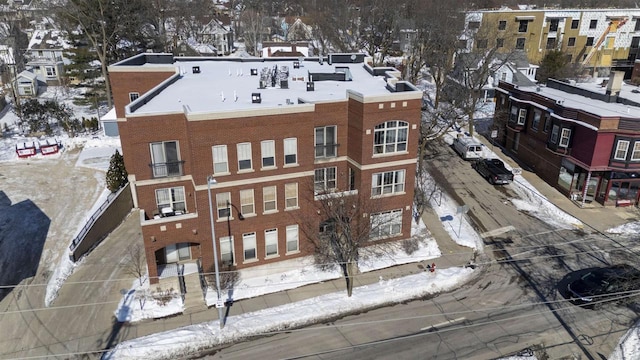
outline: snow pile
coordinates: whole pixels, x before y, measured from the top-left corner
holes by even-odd
[[[511,202],[515,205],[518,210],[525,211],[539,219],[551,225],[561,229],[581,228],[583,224],[581,221],[566,213],[550,202],[523,178],[519,175],[516,175],[512,188],[519,195],[520,199],[511,199]]]
[[[612,353],[608,358],[610,360],[614,360],[637,359],[640,352],[640,322],[637,322],[634,326],[630,328],[627,332],[619,341],[617,345]]]
[[[612,228],[605,231],[608,233],[621,235],[630,234],[640,234],[640,222],[630,222],[632,223],[627,223],[614,228]]]
[[[133,322],[151,318],[160,318],[183,312],[184,306],[182,299],[175,289],[170,290],[171,298],[168,302],[162,304],[153,298],[158,293],[152,294],[147,276],[142,278],[142,285],[138,279],[133,281],[131,289],[121,299],[117,309],[114,313],[119,322]]]

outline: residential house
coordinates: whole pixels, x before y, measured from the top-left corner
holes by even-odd
[[[71,44],[67,40],[62,32],[57,30],[48,30],[38,29],[33,32],[26,54],[27,60],[27,68],[31,70],[37,75],[39,80],[49,85],[60,85],[64,76],[64,59],[63,54],[65,50],[71,48]]]
[[[18,97],[37,97],[39,90],[39,86],[37,78],[37,75],[32,72],[26,70],[18,74],[16,78],[16,89]]]
[[[303,222],[312,222],[316,231],[324,221],[316,213],[320,197],[343,195],[364,197],[376,205],[376,211],[362,215],[376,222],[384,218],[385,226],[372,234],[371,244],[410,238],[422,91],[401,79],[397,69],[371,67],[363,54],[332,54],[323,58],[191,58],[145,53],[111,65],[109,70],[122,149],[135,205],[141,212],[140,220],[151,282],[157,282],[157,276],[165,264],[200,259],[206,271],[214,264],[214,249],[218,249],[220,263],[239,269],[264,265],[308,255],[314,251],[303,228]]]
[[[266,42],[266,41],[262,43],[262,57],[308,57],[310,49],[309,47],[309,43],[305,42]]]
[[[599,83],[570,84],[550,79],[546,86],[518,86],[500,81],[496,94],[496,123],[500,128],[499,141],[520,161],[532,169],[548,183],[582,206],[598,203],[607,206],[638,205],[640,182],[640,97],[636,87],[623,84],[623,72],[613,72],[610,80]]]
[[[229,55],[233,47],[233,32],[230,26],[224,24],[221,20],[214,18],[205,25],[200,32],[198,39],[200,43],[212,45],[216,48],[218,55]]]

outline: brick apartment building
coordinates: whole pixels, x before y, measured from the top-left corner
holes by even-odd
[[[570,84],[549,79],[547,86],[518,86],[501,81],[496,93],[496,121],[499,126],[500,140],[517,158],[530,167],[543,179],[582,206],[595,202],[608,206],[626,206],[638,204],[640,183],[640,97],[637,88],[623,83],[623,72],[614,72],[611,78],[599,84],[594,83]]]
[[[314,217],[318,193],[347,191],[366,195],[377,204],[379,212],[365,215],[372,219],[384,217],[389,223],[372,242],[406,239],[410,234],[422,92],[398,78],[399,74],[394,68],[372,68],[362,54],[333,54],[323,58],[234,59],[230,58],[186,58],[163,54],[143,53],[112,65],[109,69],[123,154],[130,181],[135,206],[141,210],[141,222],[150,279],[156,283],[159,265],[200,258],[206,271],[213,263],[209,202],[209,187],[212,198],[213,219],[220,260],[241,269],[309,255],[312,251],[297,219]]]

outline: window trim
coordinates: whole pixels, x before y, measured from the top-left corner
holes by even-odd
[[[631,161],[640,161],[640,139],[636,139],[634,142],[634,146],[632,150],[632,154],[630,160]]]
[[[152,174],[154,178],[161,178],[182,175],[182,162],[180,154],[180,145],[178,140],[169,140],[165,141],[149,142],[149,148],[151,159]],[[167,151],[167,144],[171,143],[175,143],[175,147],[176,157],[175,162],[168,158]],[[156,154],[154,151],[154,146],[159,144],[161,145],[162,154],[157,154],[162,156],[162,159],[156,159]],[[173,164],[178,165],[177,173],[172,172],[172,168],[168,165]],[[164,169],[164,172],[159,170]]]
[[[170,207],[174,211],[182,211],[186,213],[187,209],[187,203],[185,194],[185,190],[184,186],[174,186],[176,187],[163,188],[155,189],[155,194],[156,206],[159,212],[163,207]],[[167,202],[160,203],[159,196],[158,198],[159,192],[166,192]],[[182,193],[182,200],[177,200],[176,193],[179,193],[181,191]],[[175,205],[181,203],[183,204],[182,208]]]
[[[226,175],[230,174],[229,170],[228,153],[227,145],[214,145],[212,147],[213,169],[213,175]],[[224,164],[225,170],[223,171],[217,171],[216,166]],[[219,152],[216,154],[216,150]]]
[[[616,160],[622,161],[626,161],[629,151],[631,141],[627,140],[618,140],[616,144],[616,150],[615,148],[613,159]],[[621,148],[623,144],[627,146],[625,148],[624,151],[624,156],[622,157],[618,156],[618,153],[622,150]],[[638,142],[635,143],[638,144]]]
[[[314,190],[316,194],[321,193],[328,192],[333,190],[337,188],[337,167],[328,167],[316,169],[314,171]],[[320,170],[322,173],[322,179],[318,181],[319,175]],[[331,178],[326,175],[332,171]],[[331,184],[329,183],[333,183],[333,186],[327,186]],[[322,184],[322,188],[318,187]]]
[[[130,102],[132,102],[138,99],[140,96],[139,92],[129,92],[129,98]]]
[[[216,192],[215,197],[215,202],[216,206],[215,208],[218,221],[221,221],[229,219],[233,219],[232,214],[228,205],[226,204],[231,202],[231,192]]]
[[[261,169],[272,169],[276,168],[275,144],[275,140],[262,140],[261,143]],[[265,160],[268,161],[271,159],[272,164],[265,165]]]
[[[285,210],[297,209],[299,208],[298,195],[298,183],[296,182],[294,183],[286,183],[285,186]],[[295,205],[289,205],[290,200],[295,200]],[[290,193],[295,191],[295,194]],[[290,196],[293,195],[295,196]]]
[[[267,186],[263,187],[262,191],[263,193],[263,214],[273,213],[278,212],[277,201],[277,188],[274,184],[273,186]],[[267,209],[267,204],[273,203],[273,209]],[[273,195],[272,193],[273,198],[267,198],[267,196],[272,194],[268,194],[272,189],[273,191]]]
[[[244,217],[249,216],[256,215],[255,208],[255,198],[254,189],[243,189],[239,191],[240,197],[240,208],[241,212]],[[251,211],[244,209],[249,206],[251,207]],[[250,200],[250,202],[245,202],[245,200]]]
[[[298,165],[297,146],[297,138],[293,137],[294,138],[287,138],[283,139],[284,155],[284,166],[293,166]],[[294,157],[294,161],[292,162],[287,159],[292,156]]]
[[[248,172],[253,171],[252,152],[251,145],[250,141],[236,144],[237,150],[237,158],[238,172]],[[249,167],[242,168],[242,161],[248,161]]]
[[[286,255],[298,253],[300,252],[299,243],[299,226],[296,224],[292,225],[288,225],[286,228]],[[295,250],[290,250],[290,244],[295,242]]]
[[[391,154],[406,153],[408,148],[409,130],[409,122],[402,120],[390,120],[376,124],[374,127],[373,142],[373,156],[382,156]],[[394,138],[390,140],[389,135]]]
[[[220,255],[222,264],[224,264],[227,262],[223,259],[225,254],[230,254],[230,258],[231,258],[230,264],[236,264],[235,258],[234,243],[234,236],[232,235],[230,236],[224,236],[219,238],[218,241],[220,251]],[[227,243],[228,241],[229,247],[229,252],[225,252],[225,247],[223,244]]]
[[[402,234],[403,213],[402,209],[396,209],[370,214],[370,223],[373,228],[371,230],[370,239],[375,240],[384,239],[398,236]],[[384,217],[389,216],[389,220],[381,219],[379,223],[378,222],[377,217]],[[388,226],[390,231],[384,232],[381,230]]]
[[[569,146],[570,139],[571,135],[571,129],[563,127],[561,133],[560,131],[560,136],[558,144],[558,147],[568,148]]]
[[[258,260],[257,247],[257,239],[256,232],[242,233],[243,251],[243,263],[254,262]],[[247,252],[253,250],[253,257],[247,258]],[[253,245],[253,247],[247,247],[247,245]]]
[[[396,195],[405,193],[405,169],[401,169],[399,170],[395,170],[376,173],[372,174],[372,178],[371,197],[378,197]]]
[[[517,125],[525,125],[526,121],[527,111],[527,109],[521,108],[519,108],[518,111]]]
[[[264,230],[265,248],[265,259],[277,257],[279,256],[278,235],[278,228],[273,228]],[[269,246],[275,246],[275,253],[269,254]]]
[[[316,159],[331,158],[337,157],[338,155],[337,146],[338,148],[337,139],[337,125],[327,125],[329,126],[314,127],[314,135],[315,155],[314,153]],[[330,139],[328,135],[331,128],[332,130],[333,139]],[[322,139],[320,139],[319,135],[319,131],[321,131]],[[327,142],[329,141],[334,141],[331,143]]]

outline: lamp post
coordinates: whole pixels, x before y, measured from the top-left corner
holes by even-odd
[[[218,260],[217,243],[215,235],[214,222],[212,201],[211,190],[211,184],[216,184],[216,180],[210,174],[207,178],[209,209],[210,215],[211,233],[214,257],[214,266],[216,285],[217,298],[216,307],[218,308],[220,328],[222,329],[224,326],[223,310],[224,304],[221,300],[220,295],[220,282]]]

